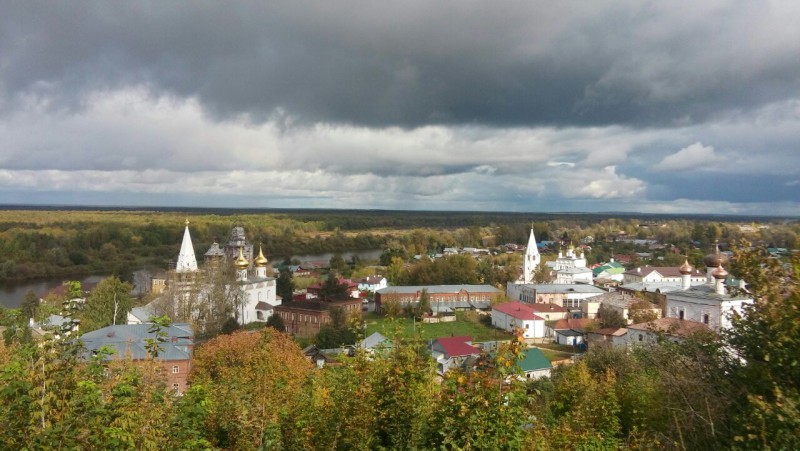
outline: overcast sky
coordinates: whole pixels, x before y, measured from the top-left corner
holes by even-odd
[[[454,1],[192,1],[65,2],[0,0],[0,203],[151,206],[349,208],[538,211],[612,211],[800,215],[800,1],[522,1],[518,2]]]

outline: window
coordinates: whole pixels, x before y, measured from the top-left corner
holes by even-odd
[[[179,389],[179,384],[177,383],[173,383],[172,388],[174,391],[178,391]]]
[[[175,374],[179,373],[179,367],[176,365],[172,367],[172,373]]]
[[[679,313],[679,319],[682,320],[685,318],[685,312],[684,310],[680,310]]]
[[[704,314],[703,317],[703,323],[707,325],[709,324],[709,320],[710,320],[709,314]]]
[[[638,336],[638,341],[641,341],[639,342],[643,341],[643,336],[644,335],[640,334]]]

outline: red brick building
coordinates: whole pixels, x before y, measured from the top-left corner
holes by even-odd
[[[427,290],[430,299],[431,309],[436,312],[444,312],[459,309],[486,309],[490,307],[493,299],[502,293],[491,285],[430,285],[428,286],[392,286],[378,290],[375,297],[376,303],[376,311],[380,313],[382,304],[389,302],[397,302],[403,307],[416,305],[419,301],[423,290]]]
[[[287,333],[303,337],[311,337],[317,334],[322,326],[330,322],[330,309],[339,308],[343,310],[347,316],[361,314],[362,301],[356,298],[342,297],[340,298],[330,298],[323,300],[318,299],[297,301],[279,305],[274,307],[274,314],[280,316],[285,326]]]

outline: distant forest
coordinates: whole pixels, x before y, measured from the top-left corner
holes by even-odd
[[[509,243],[525,244],[532,224],[538,240],[552,240],[566,237],[576,241],[591,236],[598,242],[608,241],[621,233],[631,237],[655,239],[681,247],[706,246],[715,239],[731,242],[743,237],[766,244],[794,248],[798,246],[798,219],[736,217],[730,216],[690,216],[610,214],[562,214],[357,210],[317,210],[117,209],[38,207],[31,209],[6,207],[0,213],[0,280],[26,280],[57,277],[74,277],[90,274],[115,274],[124,276],[137,269],[167,269],[176,257],[183,232],[184,220],[188,218],[198,260],[213,242],[225,242],[233,225],[244,225],[249,241],[262,245],[265,253],[273,261],[297,254],[312,254],[404,246],[409,254],[441,251],[445,246],[464,246],[487,247]],[[770,224],[748,235],[735,224]],[[597,257],[606,257],[610,251],[598,249]]]

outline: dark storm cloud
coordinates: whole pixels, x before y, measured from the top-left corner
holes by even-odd
[[[282,113],[304,122],[318,121],[368,125],[479,124],[500,126],[614,124],[666,126],[705,121],[726,110],[746,111],[800,93],[800,38],[796,28],[797,11],[791,3],[770,3],[768,8],[756,2],[686,4],[682,7],[651,2],[515,2],[499,5],[483,2],[254,2],[194,2],[190,5],[173,2],[5,2],[0,23],[0,107],[10,112],[22,102],[41,101],[48,109],[81,108],[88,92],[144,85],[154,93],[196,98],[216,119],[248,119],[257,123]]]

